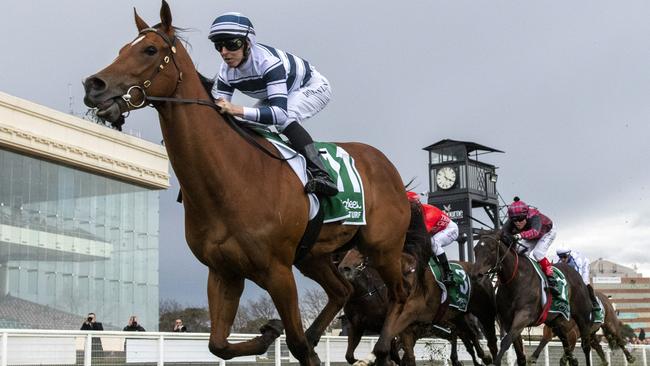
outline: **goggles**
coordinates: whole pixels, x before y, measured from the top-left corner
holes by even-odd
[[[526,216],[514,216],[516,217],[512,217],[512,221],[515,222],[520,222],[526,220]]]
[[[219,52],[221,52],[223,47],[224,47],[229,51],[236,51],[240,49],[244,46],[245,42],[246,41],[242,38],[231,38],[233,39],[218,40],[213,42],[214,44],[215,49]]]

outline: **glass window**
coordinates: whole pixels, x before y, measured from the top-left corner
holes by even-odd
[[[6,261],[7,291],[19,302],[21,311],[31,312],[48,311],[61,313],[51,317],[57,321],[70,323],[53,325],[61,329],[78,329],[78,316],[84,316],[91,311],[96,313],[107,329],[121,329],[125,320],[119,315],[136,313],[143,319],[150,319],[154,331],[158,312],[158,226],[159,192],[9,151],[0,150],[0,208],[0,253]],[[136,305],[136,293],[140,291],[144,285],[144,297],[137,296],[142,304]],[[25,328],[40,326],[26,321]]]

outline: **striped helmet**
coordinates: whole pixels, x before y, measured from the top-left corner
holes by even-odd
[[[529,206],[523,201],[521,201],[519,197],[514,197],[514,202],[510,205],[508,207],[508,217],[511,218],[520,217],[524,217],[524,218],[528,216],[529,208]]]
[[[213,42],[220,39],[235,38],[239,37],[243,38],[246,37],[252,45],[255,43],[255,31],[252,23],[248,17],[240,13],[234,12],[228,12],[217,17],[213,22],[211,26],[208,38]]]

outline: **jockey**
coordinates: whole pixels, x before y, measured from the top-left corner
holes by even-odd
[[[319,154],[309,133],[302,127],[301,122],[313,116],[325,107],[330,100],[331,92],[328,80],[306,61],[292,54],[256,42],[256,34],[250,19],[239,13],[230,13],[219,15],[210,26],[209,38],[224,61],[221,66],[214,94],[215,102],[222,112],[250,121],[267,125],[273,125],[288,138],[293,147],[305,157],[312,178],[305,186],[305,192],[331,196],[335,195],[339,192],[320,159]],[[248,96],[259,100],[254,107],[246,107],[230,103],[235,89]]]
[[[600,310],[600,306],[595,295],[593,288],[590,284],[590,264],[588,258],[587,258],[576,251],[572,251],[568,248],[563,247],[556,249],[556,253],[558,256],[560,261],[567,264],[575,269],[581,276],[584,282],[587,286],[592,305],[594,311]]]
[[[425,204],[421,204],[423,212],[425,223],[427,230],[431,236],[431,241],[432,249],[442,269],[442,280],[445,285],[451,285],[453,281],[451,270],[446,254],[443,248],[451,244],[458,238],[459,232],[457,224],[450,219],[446,213],[433,205]],[[415,201],[420,202],[417,193],[408,191],[407,195],[410,201]]]
[[[508,219],[504,225],[503,232],[512,235],[515,240],[520,241],[523,246],[527,248],[528,255],[537,261],[540,265],[548,280],[550,292],[559,297],[560,293],[556,286],[555,280],[552,275],[552,265],[546,257],[546,253],[556,236],[556,231],[551,220],[536,209],[528,206],[516,196],[513,203],[508,206]]]

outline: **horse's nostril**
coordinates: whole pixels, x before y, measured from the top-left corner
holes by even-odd
[[[87,93],[94,92],[100,92],[104,91],[107,87],[107,84],[100,78],[96,76],[92,76],[88,78],[83,82],[83,84],[85,89]]]

